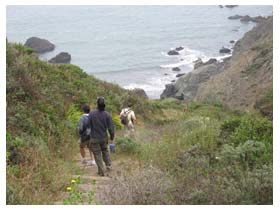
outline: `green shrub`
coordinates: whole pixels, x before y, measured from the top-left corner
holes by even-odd
[[[81,110],[74,105],[71,105],[68,110],[66,114],[67,115],[67,119],[74,125],[77,125],[78,122],[83,113]]]
[[[23,161],[23,154],[22,150],[25,146],[26,148],[27,143],[26,139],[25,139],[18,137],[14,137],[8,132],[7,131],[6,138],[6,144],[7,150],[6,155],[8,164],[14,165],[12,164],[18,164]]]
[[[121,123],[120,117],[119,119],[119,115],[115,114],[113,114],[112,117],[113,124],[114,124],[116,129],[121,129],[125,126]]]
[[[8,185],[6,187],[6,204],[9,205],[13,205],[20,204],[20,203],[19,199],[17,195],[18,195],[18,193],[12,186]]]
[[[117,137],[115,141],[116,145],[116,152],[119,153],[131,154],[135,154],[139,152],[139,144],[136,143],[135,140],[133,140],[127,137],[119,137],[118,139]]]
[[[235,143],[237,145],[241,143],[243,143],[249,140],[258,141],[263,142],[267,144],[272,144],[273,130],[272,121],[268,119],[263,117],[259,117],[252,115],[247,115],[242,118],[240,124],[234,131],[230,136],[231,141]]]
[[[262,165],[268,163],[271,159],[272,158],[270,153],[271,152],[266,149],[266,145],[262,142],[253,141],[249,140],[244,143],[240,144],[239,146],[235,147],[233,145],[225,144],[220,154],[221,161],[225,164],[223,165],[239,164],[246,168],[251,168]]]
[[[15,43],[14,45],[15,49],[19,50],[21,53],[25,53],[30,54],[34,52],[35,51],[31,48],[25,46],[19,43]]]
[[[154,107],[158,109],[172,109],[170,108],[177,109],[183,109],[183,105],[181,101],[177,99],[173,98],[164,98],[166,99],[154,100],[150,104]]]
[[[200,102],[191,102],[188,106],[189,111],[193,111],[203,106],[204,104]]]
[[[10,46],[11,45],[6,42],[6,65],[9,66],[12,64],[13,59],[13,55],[12,50],[14,49]]]
[[[267,164],[269,165],[263,165],[260,167],[248,172],[243,174],[243,176],[241,176],[240,185],[242,199],[241,204],[248,204],[253,205],[251,204],[257,205],[255,204],[262,205],[269,205],[273,204],[273,171],[272,164]]]
[[[221,137],[223,142],[224,142],[228,141],[230,136],[236,129],[237,128],[240,126],[241,122],[241,118],[239,117],[232,117],[228,119],[222,122],[224,123],[221,124],[220,133],[220,139]]]
[[[267,92],[258,99],[257,99],[255,103],[254,108],[260,111],[260,114],[261,112],[263,116],[265,116],[269,117],[272,121],[273,117],[273,90],[271,89],[270,88]]]

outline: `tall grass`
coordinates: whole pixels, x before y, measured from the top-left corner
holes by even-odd
[[[141,139],[143,136],[147,138],[147,135],[140,135],[136,140],[140,145],[138,157],[147,168],[151,167],[162,172],[162,177],[155,180],[151,178],[137,180],[137,174],[128,175],[135,181],[132,186],[130,179],[123,178],[122,183],[114,186],[113,194],[110,201],[118,203],[114,193],[117,192],[127,191],[130,185],[129,194],[121,198],[123,202],[127,199],[129,204],[150,204],[159,203],[154,200],[158,200],[161,204],[272,204],[272,191],[273,187],[272,178],[272,146],[271,137],[272,127],[270,122],[265,118],[251,114],[244,114],[240,115],[239,112],[226,111],[219,107],[202,104],[195,108],[186,114],[182,114],[180,118],[175,121],[163,124],[159,123],[157,127],[150,126],[154,130],[159,130],[162,134],[159,136],[150,134],[149,141]],[[162,188],[151,188],[149,187],[158,184],[158,180],[162,180]],[[141,177],[148,177],[149,172],[143,169],[142,173],[147,173],[147,176],[143,175]],[[137,195],[146,194],[149,195],[148,199]],[[156,197],[156,194],[165,195],[160,198]],[[148,182],[149,186],[142,184]]]

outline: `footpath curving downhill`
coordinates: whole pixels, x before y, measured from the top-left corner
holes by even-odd
[[[97,174],[98,170],[96,165],[92,165],[86,164],[81,163],[80,154],[77,154],[76,158],[74,159],[75,163],[74,163],[78,170],[69,177],[69,184],[62,190],[61,195],[53,204],[58,205],[89,205],[108,204],[105,200],[105,204],[102,200],[105,194],[107,195],[110,191],[112,187],[120,175],[129,171],[137,171],[140,167],[139,162],[132,158],[125,155],[111,154],[110,156],[112,160],[112,169],[105,175],[107,176],[102,177]],[[88,161],[90,159],[88,153],[86,153]]]
[[[112,181],[112,177],[114,176],[115,170],[110,171],[107,176],[102,177],[97,174],[97,165],[82,164],[80,158],[80,154],[78,154],[76,159],[74,160],[79,172],[78,174],[73,174],[69,179],[69,185],[65,188],[59,201],[53,203],[57,205],[68,204],[82,204],[86,205],[91,204],[102,204],[95,199],[98,195],[98,193],[101,193],[103,188],[110,185]],[[89,157],[88,158],[89,161]]]

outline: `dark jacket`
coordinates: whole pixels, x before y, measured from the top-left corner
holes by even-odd
[[[113,140],[114,138],[114,127],[111,116],[110,115],[107,111],[103,111],[96,109],[89,113],[89,120],[91,131],[91,138],[100,139],[106,139],[108,138],[107,134],[107,130],[108,130],[110,135],[110,139]]]

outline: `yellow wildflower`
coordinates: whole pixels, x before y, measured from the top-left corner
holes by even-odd
[[[75,178],[74,180],[73,178],[71,181],[71,184],[75,184],[76,182]]]
[[[71,191],[72,189],[72,187],[67,187],[67,191]]]

